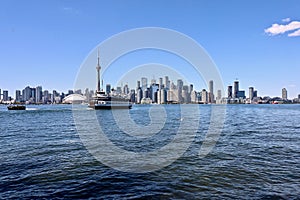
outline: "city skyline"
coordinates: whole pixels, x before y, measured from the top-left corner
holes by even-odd
[[[282,88],[280,96],[260,96],[256,87],[250,86],[248,88],[248,94],[246,95],[245,89],[241,89],[239,80],[234,80],[232,85],[228,85],[227,90],[223,92],[220,88],[215,88],[213,79],[207,83],[207,87],[197,91],[194,87],[193,83],[184,82],[182,79],[173,80],[168,76],[163,77],[148,79],[148,77],[142,77],[136,81],[136,86],[131,88],[128,84],[113,86],[110,84],[103,85],[103,80],[101,87],[100,80],[100,71],[99,58],[98,60],[96,69],[98,80],[95,90],[88,88],[69,89],[67,93],[61,92],[45,90],[44,91],[41,85],[34,87],[27,86],[23,90],[15,89],[15,97],[9,96],[9,91],[0,89],[0,103],[7,103],[11,102],[20,103],[38,104],[59,103],[64,103],[65,97],[74,94],[78,94],[85,98],[86,103],[92,98],[96,91],[103,91],[114,96],[125,95],[131,102],[140,104],[143,103],[157,103],[161,104],[170,103],[184,103],[227,104],[272,103],[300,103],[300,94],[293,98],[289,98],[287,88]]]
[[[1,31],[0,63],[1,69],[0,88],[4,90],[13,91],[29,83],[36,86],[41,85],[50,91],[54,90],[65,91],[72,87],[80,66],[89,53],[100,43],[115,34],[133,28],[150,27],[162,27],[172,29],[183,33],[192,38],[204,48],[215,62],[223,79],[225,87],[237,78],[242,81],[240,87],[245,89],[247,94],[250,85],[260,89],[262,96],[281,96],[281,89],[286,88],[289,92],[289,98],[297,97],[300,90],[300,81],[298,77],[300,73],[300,62],[298,58],[299,46],[299,12],[300,6],[297,0],[279,1],[273,2],[249,1],[245,2],[235,1],[228,2],[218,1],[163,1],[141,2],[133,0],[128,2],[118,1],[93,1],[88,3],[84,1],[71,2],[67,1],[22,2],[6,1],[1,2],[0,11],[2,20]],[[176,67],[178,71],[186,74],[188,81],[194,83],[194,87],[199,90],[204,86],[203,81],[197,82],[189,70],[185,70],[185,65],[179,61],[172,59],[168,55],[162,54],[156,56],[151,53],[143,55],[138,53],[122,59],[122,72],[144,63],[157,62]],[[123,75],[118,73],[119,65],[106,73],[105,82],[114,84],[116,80],[113,74]]]

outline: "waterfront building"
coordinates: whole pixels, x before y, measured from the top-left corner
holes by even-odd
[[[287,90],[288,89],[284,88],[282,90],[282,98],[283,100],[287,100],[288,98]]]
[[[196,91],[192,91],[190,95],[191,101],[191,103],[198,103],[198,96]]]
[[[143,98],[149,98],[149,92],[147,87],[143,92]]]
[[[167,102],[167,91],[164,89],[160,89],[157,93],[157,100],[158,104],[166,104]]]
[[[116,92],[117,95],[119,95],[123,92],[122,91],[121,87],[117,87],[115,92]]]
[[[194,84],[190,84],[189,89],[189,93],[190,93],[194,90],[193,85]]]
[[[214,91],[213,84],[213,80],[210,80],[209,83],[209,101],[208,99],[209,103],[214,103]]]
[[[143,92],[141,88],[140,87],[137,91],[137,96],[136,101],[139,105],[140,104],[143,97],[143,93],[142,95]]]
[[[1,88],[0,91],[0,102],[2,98]]]
[[[165,76],[165,84],[164,85],[166,90],[169,90],[170,88],[170,81],[168,76]]]
[[[106,94],[108,94],[108,96],[111,92],[111,85],[110,84],[106,84]]]
[[[208,93],[204,88],[201,93],[201,101],[202,103],[207,104],[208,102]]]
[[[233,90],[232,92],[232,86],[228,86],[228,93],[227,97],[230,99],[233,98],[233,93],[232,95]]]
[[[300,94],[298,94],[298,98],[300,101]]]
[[[147,78],[143,77],[141,78],[142,90],[143,92],[146,88],[147,90]]]
[[[68,95],[74,94],[74,91],[72,90],[68,90]]]
[[[237,98],[241,99],[239,98],[245,99],[246,98],[245,93],[245,91],[238,91],[237,96]]]
[[[152,84],[151,85],[149,89],[149,97],[152,101],[153,103],[157,103],[157,92],[159,89],[159,84],[154,83]]]
[[[182,99],[184,103],[190,103],[190,99],[189,86],[185,85],[183,86],[182,95]]]
[[[40,86],[36,87],[35,91],[36,103],[41,103],[42,101],[42,88],[43,87]]]
[[[31,92],[32,89],[28,86],[22,90],[22,99],[24,102],[29,101],[32,96],[32,90]]]
[[[238,97],[239,87],[239,81],[234,81],[234,87],[233,98],[240,98]]]
[[[258,97],[258,93],[256,89],[253,93],[253,98],[257,98]]]
[[[20,90],[16,90],[15,93],[15,101],[17,102],[21,102],[21,91]]]
[[[48,103],[50,99],[49,91],[48,90],[44,90],[43,93],[42,102],[44,103]]]
[[[125,84],[124,88],[123,86],[123,94],[127,94],[125,95],[129,94],[129,89],[128,84]]]
[[[254,97],[254,87],[249,87],[249,100],[252,101]]]
[[[136,93],[138,90],[139,89],[141,88],[140,81],[137,81]]]
[[[8,101],[9,100],[8,91],[7,90],[3,90],[3,101]]]
[[[159,90],[163,89],[164,88],[163,83],[163,78],[159,78]]]
[[[177,100],[178,98],[177,102],[180,103],[182,103],[183,102],[182,97],[183,83],[184,82],[180,79],[178,79],[177,82]]]
[[[130,102],[132,103],[136,102],[135,94],[135,90],[133,88],[130,92]]]

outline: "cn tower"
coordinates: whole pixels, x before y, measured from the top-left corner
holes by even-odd
[[[97,65],[96,69],[97,71],[97,92],[100,92],[100,72],[101,68],[99,60],[99,48],[98,51],[98,56],[97,60],[98,58]]]

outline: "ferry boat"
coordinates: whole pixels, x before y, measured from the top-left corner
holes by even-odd
[[[26,110],[26,106],[22,105],[10,105],[6,108],[8,108],[8,110]]]
[[[120,96],[115,96],[108,94],[101,90],[100,85],[100,72],[101,68],[99,62],[99,49],[98,51],[98,61],[96,69],[97,71],[97,89],[94,96],[93,96],[91,101],[89,103],[89,107],[97,110],[100,109],[130,109],[132,108],[132,104],[130,102],[128,98]]]
[[[101,93],[96,93],[96,94],[90,102],[89,105],[89,107],[97,110],[100,109],[130,109],[132,108],[132,104],[130,103],[129,99],[124,98],[120,97],[109,96],[103,92],[99,92]]]

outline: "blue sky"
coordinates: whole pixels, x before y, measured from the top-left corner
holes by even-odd
[[[300,93],[300,35],[299,30],[300,12],[300,4],[298,0],[280,0],[266,1],[254,0],[249,1],[232,0],[228,1],[220,0],[200,0],[188,1],[169,0],[139,1],[131,0],[125,1],[59,0],[31,1],[0,0],[0,89],[9,91],[13,97],[15,89],[22,89],[28,85],[35,87],[41,84],[46,89],[64,92],[72,88],[80,66],[88,55],[99,43],[120,32],[135,28],[148,27],[160,27],[172,29],[187,35],[197,41],[207,52],[215,62],[222,76],[225,86],[231,84],[237,77],[240,81],[240,87],[247,92],[250,85],[258,89],[259,95],[281,96],[281,88],[286,87],[289,93],[289,98],[293,98]],[[200,90],[203,86],[203,81],[192,80],[196,89]],[[143,56],[139,55],[131,59],[140,59],[140,63],[143,63]],[[114,81],[108,78],[107,82]]]

